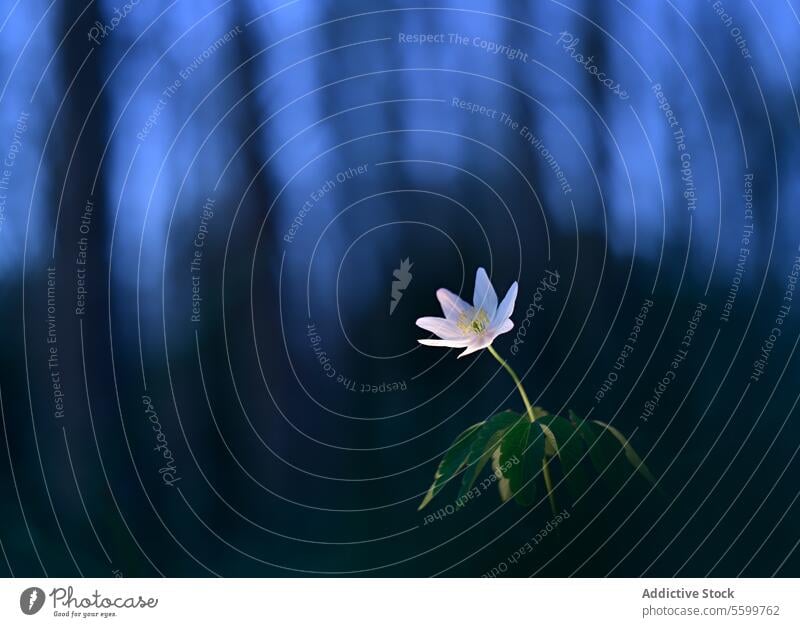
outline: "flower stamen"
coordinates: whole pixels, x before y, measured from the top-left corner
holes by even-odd
[[[462,312],[460,315],[456,325],[465,335],[473,334],[480,335],[484,333],[488,327],[490,322],[488,314],[481,308],[476,311],[469,312]]]

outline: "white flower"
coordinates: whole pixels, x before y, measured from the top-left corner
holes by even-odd
[[[418,340],[422,345],[466,348],[459,358],[489,346],[496,337],[511,330],[514,325],[509,318],[512,314],[518,290],[517,282],[513,283],[499,306],[497,295],[489,280],[484,268],[479,268],[476,275],[473,305],[470,305],[456,295],[444,288],[439,289],[436,294],[446,318],[430,317],[418,318],[416,325],[435,334],[441,339],[424,339]]]

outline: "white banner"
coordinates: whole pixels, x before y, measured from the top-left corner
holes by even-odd
[[[71,625],[84,624],[125,626],[194,625],[343,625],[352,626],[475,625],[487,626],[518,619],[520,625],[566,624],[617,625],[799,625],[798,579],[570,579],[172,579],[4,580],[0,590],[0,625]]]

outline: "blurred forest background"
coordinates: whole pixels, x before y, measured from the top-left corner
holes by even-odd
[[[4,575],[281,576],[320,574],[480,576],[504,560],[549,521],[547,503],[526,511],[489,493],[457,513],[427,526],[417,508],[442,452],[465,427],[506,407],[523,409],[513,387],[488,354],[466,358],[417,345],[416,317],[440,314],[434,290],[445,286],[470,298],[476,267],[486,266],[499,292],[520,281],[516,324],[522,320],[547,269],[560,274],[512,362],[538,405],[609,421],[627,434],[662,483],[663,496],[592,494],[590,511],[574,516],[557,544],[542,545],[507,575],[797,575],[796,409],[798,311],[792,311],[759,382],[748,380],[777,314],[800,241],[799,135],[800,22],[792,2],[724,2],[752,57],[746,59],[712,2],[315,1],[82,2],[6,1],[0,9],[0,151],[18,144],[0,224],[2,446],[0,484]],[[675,352],[699,301],[708,305],[685,363],[648,422],[639,416]],[[399,33],[455,33],[524,50],[528,63],[470,45],[402,43]],[[646,299],[654,303],[634,350],[611,393],[595,398]],[[754,231],[730,321],[719,320],[739,262],[745,218],[745,180],[751,174]],[[686,171],[653,86],[658,84],[685,133],[695,205],[688,200]],[[627,100],[607,89],[557,41],[563,32],[580,41],[575,48],[625,88]],[[148,408],[155,411],[179,481],[165,485]],[[390,316],[393,271],[408,257],[413,278]],[[200,320],[193,319],[193,261],[199,232],[204,236],[199,284]],[[505,113],[518,127],[452,105],[453,97]],[[316,343],[344,381],[327,377]],[[361,387],[395,383],[401,390],[361,392]],[[507,357],[514,332],[495,342]],[[452,488],[430,507],[452,503]],[[301,227],[289,231],[311,197]],[[87,294],[80,314],[79,278]],[[518,131],[529,128],[536,146]]]

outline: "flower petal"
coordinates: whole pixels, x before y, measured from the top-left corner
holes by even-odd
[[[437,298],[442,308],[445,317],[449,320],[456,321],[462,313],[470,309],[470,305],[455,294],[444,288],[440,288],[436,293]]]
[[[428,346],[435,346],[457,348],[463,348],[469,344],[468,340],[454,340],[432,339],[420,339],[417,341],[421,344]]]
[[[479,268],[476,274],[476,278],[473,301],[473,306],[476,310],[482,308],[486,313],[491,321],[494,317],[497,309],[498,302],[496,293],[488,277],[484,268]]]
[[[488,333],[493,339],[502,334],[506,333],[510,331],[514,328],[514,323],[509,319],[505,319],[498,327],[490,328]]]
[[[423,317],[416,320],[416,325],[425,330],[433,333],[443,339],[458,339],[463,338],[464,334],[460,330],[453,321],[444,318],[434,317]]]
[[[518,283],[515,281],[510,288],[498,307],[493,320],[493,324],[499,324],[510,317],[513,313],[514,307],[518,292]]]
[[[478,351],[489,346],[492,342],[493,338],[487,334],[482,336],[479,336],[474,340],[468,344],[465,351],[458,355],[458,358],[460,358],[470,354]]]

